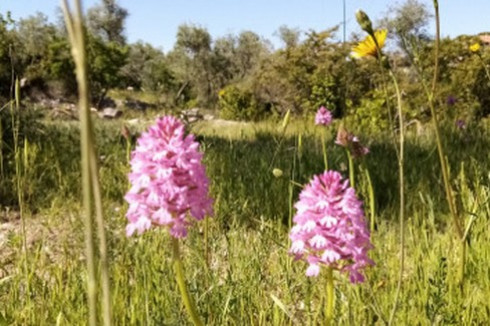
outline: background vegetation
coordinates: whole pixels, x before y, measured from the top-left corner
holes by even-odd
[[[103,99],[111,89],[132,89],[152,93],[156,103],[167,108],[180,109],[198,107],[212,110],[227,119],[258,120],[281,116],[288,110],[298,115],[307,115],[323,105],[334,111],[336,118],[348,116],[355,121],[376,128],[384,128],[386,119],[382,112],[386,112],[382,98],[377,90],[381,88],[381,75],[375,60],[355,61],[349,59],[350,48],[359,37],[354,34],[351,42],[340,43],[333,41],[337,27],[319,31],[303,31],[285,26],[279,27],[277,33],[283,44],[282,48],[274,49],[269,41],[250,31],[213,38],[205,28],[190,24],[179,26],[174,47],[165,53],[149,44],[141,43],[128,44],[124,35],[125,20],[128,13],[113,0],[105,0],[87,11],[87,25],[89,70],[93,104],[97,107],[107,106]],[[23,95],[36,102],[46,98],[73,102],[76,85],[66,32],[63,25],[50,22],[42,13],[13,22],[8,13],[0,16],[0,96],[7,100],[11,95],[12,75],[23,80]],[[419,78],[431,76],[433,39],[427,28],[431,14],[425,6],[415,0],[411,0],[389,9],[376,26],[389,29],[391,58],[403,90],[406,113],[410,118],[425,122],[429,117],[425,96],[420,90]],[[437,103],[447,119],[479,120],[489,114],[490,90],[481,61],[467,49],[470,44],[479,40],[478,36],[461,36],[455,39],[443,39],[441,55],[440,91],[437,95]],[[483,58],[488,59],[488,51],[483,51]]]
[[[372,234],[374,267],[368,270],[366,283],[352,287],[344,276],[336,275],[336,325],[386,325],[398,282],[398,169],[383,89],[383,79],[375,60],[354,61],[348,58],[353,41],[342,44],[331,41],[336,29],[303,32],[283,26],[277,30],[285,46],[275,51],[267,40],[250,31],[215,39],[201,26],[181,25],[174,48],[166,53],[146,43],[128,44],[124,36],[124,21],[128,13],[112,0],[105,0],[87,12],[87,32],[93,107],[105,107],[109,99],[146,102],[152,110],[135,110],[125,117],[138,119],[101,120],[94,116],[109,254],[114,325],[186,325],[188,319],[180,302],[171,267],[169,240],[164,230],[154,230],[141,237],[127,238],[124,233],[126,208],[123,197],[127,189],[128,157],[138,135],[157,114],[175,114],[184,109],[199,107],[228,120],[201,121],[187,126],[201,144],[215,202],[215,217],[210,220],[210,269],[205,269],[202,229],[194,228],[183,246],[188,286],[207,325],[318,325],[323,319],[325,278],[307,279],[304,275],[306,264],[294,262],[288,254],[288,233],[301,185],[324,169],[320,137],[326,137],[330,167],[347,175],[348,162],[344,149],[333,144],[337,128],[341,122],[371,149],[368,155],[355,165],[357,191],[369,211],[367,172],[368,168],[375,196],[375,229]],[[44,106],[50,101],[70,102],[75,100],[76,85],[69,45],[64,27],[50,22],[41,14],[14,22],[7,13],[0,18],[0,95],[5,104],[0,111],[0,325],[78,325],[87,319],[86,278],[80,199],[80,134],[77,122],[55,120]],[[489,49],[482,47],[481,59],[467,49],[479,37],[467,36],[443,40],[441,51],[441,71],[436,102],[442,121],[443,138],[459,212],[470,224],[465,287],[459,287],[457,242],[445,200],[433,130],[426,122],[431,118],[419,80],[432,75],[432,38],[426,29],[431,13],[415,0],[393,8],[377,25],[389,28],[391,38],[390,57],[403,91],[404,112],[408,116],[406,152],[406,265],[396,323],[400,325],[487,325],[490,320],[490,232],[490,174],[489,139],[490,87],[483,64],[490,59]],[[313,124],[312,113],[322,104],[332,110],[337,121],[325,133]],[[284,130],[278,120],[289,109],[294,116]],[[22,84],[20,105],[15,105],[15,79]],[[275,178],[272,169],[281,169],[284,175]]]

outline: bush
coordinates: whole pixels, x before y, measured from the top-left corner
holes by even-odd
[[[351,107],[348,109],[349,113],[347,117],[348,124],[365,133],[380,132],[388,130],[389,127],[388,110],[385,104],[386,102],[384,94],[382,91],[376,90],[361,100],[360,105],[356,107]]]
[[[27,138],[29,143],[33,143],[40,133],[42,128],[39,122],[40,114],[38,110],[23,107],[19,110],[15,109],[11,110],[8,104],[0,111],[0,202],[0,206],[4,205],[8,206],[17,205],[17,200],[15,172],[15,146],[14,129],[18,134],[17,143],[19,155],[25,155],[26,149],[25,141]],[[24,173],[28,170],[25,168]],[[40,175],[43,172],[39,171]]]
[[[319,107],[324,106],[331,111],[336,112],[339,105],[339,99],[337,95],[336,84],[331,76],[326,77],[322,74],[317,73],[310,78],[311,88],[309,92],[309,96],[303,99],[301,105],[303,112],[308,113],[315,113]]]
[[[252,92],[234,85],[230,85],[219,91],[219,100],[220,116],[225,119],[252,121],[256,121],[264,118],[267,111],[267,105],[258,101]]]

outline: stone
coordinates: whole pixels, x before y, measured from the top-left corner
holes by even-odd
[[[99,113],[99,117],[107,119],[112,119],[119,118],[122,114],[123,113],[121,110],[111,107],[106,107],[100,112]]]

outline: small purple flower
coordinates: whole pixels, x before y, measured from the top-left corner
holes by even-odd
[[[456,104],[457,100],[454,96],[450,95],[448,96],[446,101],[448,106],[454,106]]]
[[[185,135],[184,125],[174,117],[166,116],[156,120],[155,124],[150,127],[148,131],[143,133],[138,140],[136,148],[132,153],[131,163],[131,171],[129,175],[131,186],[125,197],[129,207],[126,215],[129,221],[126,230],[128,237],[136,232],[140,234],[154,226],[163,226],[169,228],[171,235],[176,238],[186,237],[188,227],[195,220],[201,220],[207,215],[212,215],[212,200],[208,194],[209,181],[205,173],[205,167],[201,162],[203,154],[198,151],[199,144],[195,141],[193,135]]]
[[[458,119],[455,124],[458,129],[462,129],[460,130],[466,129],[466,122],[464,120],[460,119]]]
[[[323,106],[321,106],[318,110],[315,117],[315,124],[318,125],[328,126],[329,125],[332,123],[332,115],[330,111],[328,110]]]
[[[352,283],[363,282],[365,278],[361,272],[366,266],[375,264],[367,255],[368,250],[372,248],[369,230],[367,229],[362,208],[362,203],[357,197],[353,188],[349,187],[349,180],[343,180],[341,174],[336,171],[326,171],[322,174],[314,176],[312,180],[299,195],[299,200],[295,205],[297,212],[293,219],[295,224],[291,229],[290,236],[292,242],[290,253],[295,255],[296,259],[306,260],[309,265],[306,271],[306,276],[318,276],[321,266],[327,266],[348,273]]]

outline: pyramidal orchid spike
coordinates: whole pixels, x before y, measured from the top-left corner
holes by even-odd
[[[172,236],[176,238],[186,237],[188,229],[192,222],[213,214],[212,206],[213,202],[208,193],[209,183],[202,160],[202,153],[198,151],[199,145],[194,139],[194,135],[185,135],[184,125],[177,119],[171,116],[156,119],[156,123],[140,136],[131,157],[131,171],[129,175],[131,186],[125,197],[129,205],[127,214],[128,224],[126,230],[128,236],[136,233],[140,234],[154,226],[162,226],[168,228]]]
[[[299,200],[295,205],[297,212],[293,219],[294,223],[290,233],[292,243],[290,251],[296,258],[307,261],[309,266],[306,272],[306,276],[318,276],[321,266],[335,269],[349,274],[352,283],[362,282],[364,277],[361,271],[366,267],[375,263],[366,255],[372,247],[369,230],[366,225],[361,201],[357,197],[353,188],[349,187],[349,182],[343,179],[340,173],[333,171],[326,171],[322,174],[315,176],[299,195]]]

